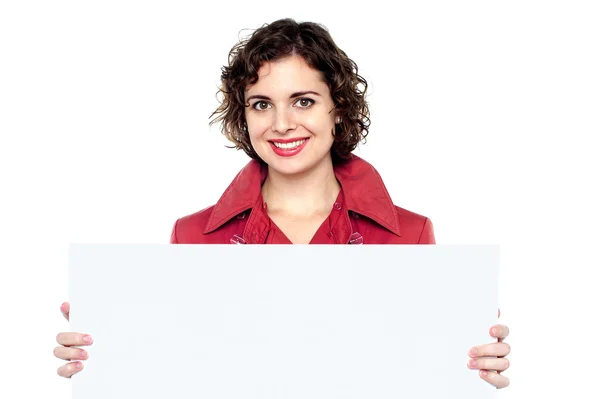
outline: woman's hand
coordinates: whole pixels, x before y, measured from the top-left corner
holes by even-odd
[[[501,372],[507,370],[510,364],[508,358],[504,358],[510,353],[510,345],[503,340],[509,335],[509,329],[507,326],[498,324],[490,327],[490,336],[497,338],[497,342],[476,346],[470,349],[468,354],[470,358],[467,365],[471,369],[480,369],[479,374],[481,378],[499,389],[507,387],[511,381],[507,377],[500,375]],[[498,317],[500,317],[500,309],[498,309]],[[491,358],[482,358],[484,357],[493,357]]]
[[[74,346],[90,346],[93,342],[91,336],[82,333],[68,332],[62,332],[57,335],[57,342],[62,346],[57,346],[54,350],[54,355],[58,358],[65,360],[72,361],[60,367],[57,370],[58,375],[67,378],[71,378],[72,375],[75,374],[83,369],[83,362],[72,360],[86,360],[88,357],[88,353],[83,349],[77,348]],[[67,301],[61,305],[61,311],[64,317],[69,320],[70,305]]]

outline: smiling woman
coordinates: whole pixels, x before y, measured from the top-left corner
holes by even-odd
[[[326,28],[315,23],[282,19],[257,29],[252,35],[234,46],[229,55],[229,64],[222,69],[220,92],[222,96],[221,104],[212,116],[211,124],[221,122],[222,133],[234,144],[234,148],[242,150],[252,159],[237,175],[215,205],[177,219],[171,233],[171,243],[196,244],[435,244],[432,222],[426,217],[397,206],[393,203],[379,174],[371,164],[351,153],[367,136],[370,127],[369,110],[365,97],[367,82],[359,75],[357,66],[334,42]],[[508,379],[498,373],[508,368],[509,345],[501,341],[509,334],[506,326],[496,325],[490,331],[496,342],[471,348],[469,367],[482,370],[479,376],[497,387],[508,386]],[[68,346],[88,344],[81,333],[60,333],[55,355],[66,360],[85,359],[86,354],[77,352]],[[80,361],[61,366],[59,374],[67,377],[80,370]],[[69,305],[65,304],[62,312],[68,317]]]
[[[368,105],[365,98],[367,83],[358,73],[357,65],[335,43],[326,28],[315,23],[283,19],[263,26],[231,49],[228,64],[222,68],[220,93],[222,103],[211,116],[211,124],[219,122],[223,133],[237,149],[243,150],[252,160],[237,176],[215,205],[194,214],[182,217],[175,223],[171,237],[171,243],[327,244],[435,244],[432,222],[428,218],[394,205],[377,171],[367,162],[351,153],[367,137],[370,124]]]

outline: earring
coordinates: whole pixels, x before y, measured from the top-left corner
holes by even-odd
[[[336,119],[336,123],[338,124],[341,123],[341,117],[338,116]]]

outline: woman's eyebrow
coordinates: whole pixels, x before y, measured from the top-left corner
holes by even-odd
[[[308,94],[312,94],[318,96],[320,96],[320,94],[314,91],[299,91],[301,92],[296,92],[291,94],[290,97],[291,98],[299,97]],[[267,96],[261,95],[252,95],[247,98],[246,101],[250,101],[252,99],[270,100],[272,99]]]

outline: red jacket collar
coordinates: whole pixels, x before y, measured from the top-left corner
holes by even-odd
[[[367,217],[389,230],[396,235],[400,235],[398,216],[395,207],[383,182],[380,175],[372,165],[353,154],[350,159],[334,166],[334,173],[342,188],[347,209]],[[228,187],[214,207],[203,233],[207,234],[217,229],[237,215],[254,207],[267,174],[267,168],[265,164],[253,159],[240,171]]]

